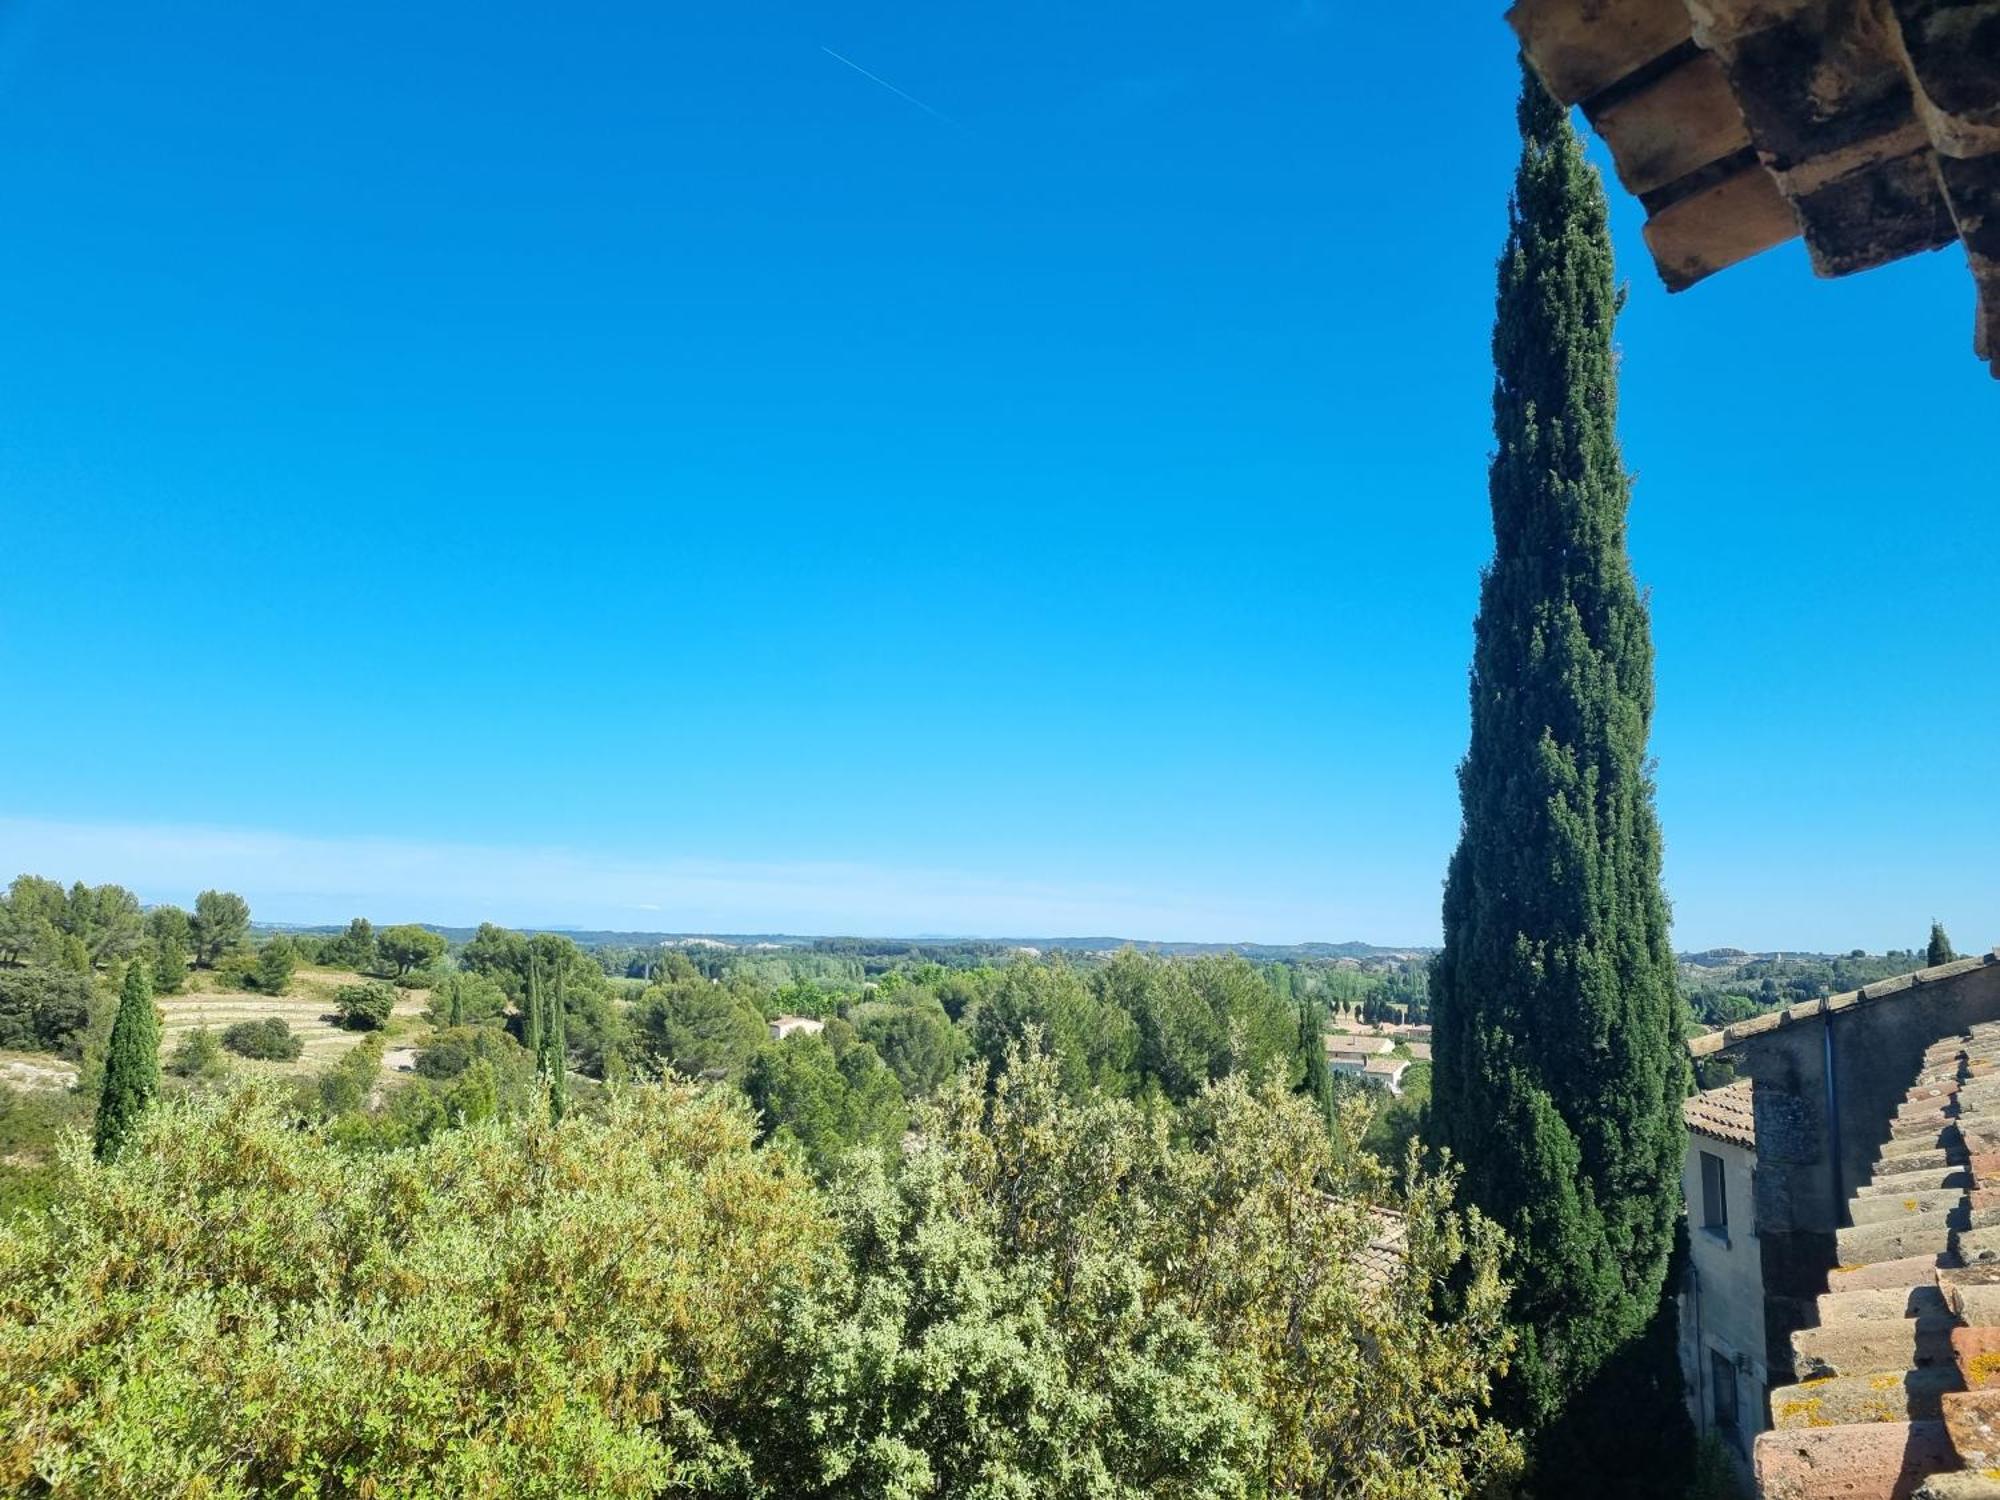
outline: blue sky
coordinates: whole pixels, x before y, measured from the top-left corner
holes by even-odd
[[[172,898],[231,884],[271,919],[480,919],[657,928],[1431,941],[1450,844],[1477,571],[1485,554],[1491,276],[1512,160],[1513,59],[1499,7],[1443,25],[1425,8],[1300,3],[737,4],[61,5],[21,0],[0,12],[3,588],[0,592],[0,864]],[[1821,283],[1794,244],[1671,300],[1658,287],[1624,198],[1613,205],[1630,303],[1620,329],[1635,561],[1654,603],[1661,693],[1655,739],[1679,944],[1834,948],[1917,943],[1935,913],[1965,948],[2000,939],[1994,383],[1969,353],[1972,287],[1956,251]]]

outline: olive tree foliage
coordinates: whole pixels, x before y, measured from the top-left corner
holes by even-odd
[[[320,1128],[301,1128],[267,1085],[174,1100],[148,1118],[115,1166],[95,1170],[74,1145],[65,1150],[58,1208],[0,1231],[0,1492],[126,1500],[172,1495],[634,1496],[747,1493],[748,1445],[765,1433],[779,1290],[811,1276],[831,1233],[812,1184],[752,1146],[752,1124],[740,1101],[672,1086],[620,1093],[599,1116],[550,1124],[545,1114],[448,1130],[407,1151],[341,1151]]]
[[[142,1116],[115,1161],[95,1166],[80,1140],[65,1148],[51,1211],[0,1228],[0,1491],[71,1497],[297,1494],[813,1497],[1132,1500],[1142,1497],[1432,1499],[1479,1495],[1512,1474],[1518,1455],[1484,1408],[1487,1381],[1507,1350],[1495,1230],[1450,1208],[1448,1178],[1409,1173],[1400,1222],[1373,1207],[1391,1188],[1347,1114],[1332,1138],[1311,1100],[1235,1073],[1177,1112],[1066,1090],[1058,1061],[1027,1037],[992,1083],[972,1069],[923,1105],[902,1151],[858,1151],[826,1188],[798,1169],[794,1151],[757,1147],[753,1115],[736,1089],[672,1082],[610,1089],[557,1124],[529,1079],[533,1059],[501,1030],[484,1026],[457,1037],[470,1057],[439,1104],[457,1123],[353,1114],[381,1048],[372,1036],[319,1081],[343,1086],[339,1101],[243,1080],[170,1099]],[[510,1119],[479,1102],[503,1059],[522,1078],[526,1109]],[[1395,1222],[1401,1253],[1371,1251]],[[392,1097],[429,1097],[422,1079]]]
[[[1359,1144],[1362,1113],[1346,1112],[1333,1139],[1315,1102],[1236,1073],[1195,1097],[1176,1136],[1158,1114],[1121,1100],[1071,1094],[1059,1057],[1031,1034],[1013,1048],[991,1086],[976,1068],[915,1114],[915,1144],[897,1169],[865,1152],[832,1190],[844,1250],[821,1287],[789,1292],[782,1347],[796,1382],[783,1392],[762,1460],[778,1491],[801,1496],[1136,1497],[1326,1496],[1445,1500],[1504,1482],[1519,1465],[1512,1439],[1486,1412],[1488,1384],[1509,1350],[1495,1228],[1449,1208],[1450,1179],[1410,1170],[1400,1257],[1373,1271],[1368,1246],[1395,1223],[1371,1208],[1390,1184]]]

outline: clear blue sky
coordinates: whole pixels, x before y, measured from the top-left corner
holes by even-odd
[[[1497,0],[1461,15],[1310,0],[666,5],[15,3],[0,11],[0,489],[7,583],[0,590],[0,864],[175,898],[230,883],[266,917],[550,921],[643,928],[1433,941],[1466,728],[1464,681],[1486,515],[1491,277],[1512,160],[1513,58]],[[2000,388],[1969,354],[1972,286],[1955,251],[1837,283],[1813,280],[1795,244],[1670,300],[1644,257],[1636,208],[1620,196],[1626,456],[1637,477],[1632,549],[1654,602],[1661,692],[1655,742],[1681,946],[1903,947],[1943,916],[1963,948],[2000,939],[1995,457]]]

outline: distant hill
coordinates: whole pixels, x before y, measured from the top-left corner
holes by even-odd
[[[1411,961],[1428,957],[1436,949],[1419,945],[1385,946],[1358,941],[1281,944],[1155,940],[1107,936],[1051,937],[1047,936],[991,937],[926,933],[910,937],[765,933],[704,933],[586,929],[562,926],[525,926],[522,932],[563,934],[583,947],[720,946],[743,949],[810,948],[824,944],[986,948],[994,951],[1028,949],[1044,952],[1114,952],[1127,946],[1152,954],[1184,956],[1232,952],[1264,960],[1324,960],[1345,958],[1379,961]],[[261,934],[286,933],[329,935],[343,931],[346,924],[297,924],[257,922],[253,929]],[[455,944],[470,940],[477,928],[419,923]]]

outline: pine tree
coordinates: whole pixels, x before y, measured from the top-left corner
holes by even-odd
[[[566,1109],[566,1038],[565,1017],[566,987],[563,972],[559,967],[556,974],[554,999],[543,1018],[537,1060],[537,1070],[543,1078],[548,1092],[552,1117],[560,1121]]]
[[[1934,920],[1932,924],[1926,956],[1927,965],[1932,967],[1953,962],[1956,956],[1942,923]]]
[[[113,1158],[134,1132],[141,1117],[157,1097],[160,1085],[160,1030],[145,964],[135,961],[127,964],[104,1066],[103,1081],[95,1119],[94,1152],[99,1161]]]
[[[1677,1215],[1684,1136],[1679,1108],[1688,1086],[1647,746],[1653,703],[1651,630],[1625,551],[1628,485],[1615,435],[1614,282],[1604,194],[1563,111],[1530,74],[1517,109],[1523,143],[1499,274],[1494,344],[1496,449],[1488,475],[1497,551],[1483,579],[1472,672],[1470,748],[1460,770],[1463,830],[1447,876],[1443,947],[1431,979],[1436,1048],[1432,1133],[1465,1166],[1465,1193],[1512,1235],[1513,1314],[1522,1339],[1503,1399],[1515,1419],[1544,1432],[1540,1493],[1660,1493],[1675,1481],[1664,1473],[1599,1474],[1572,1492],[1559,1470],[1591,1443],[1589,1385],[1618,1357],[1621,1386],[1632,1389],[1631,1354],[1659,1313]],[[1666,1434],[1682,1418],[1672,1410],[1623,1412],[1623,1432],[1600,1434],[1612,1452],[1639,1427]],[[1546,1431],[1560,1412],[1567,1434]]]

